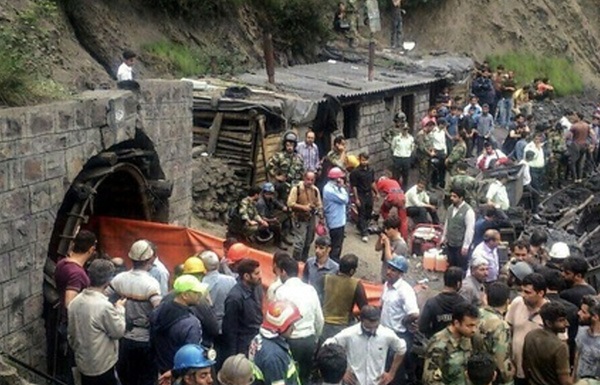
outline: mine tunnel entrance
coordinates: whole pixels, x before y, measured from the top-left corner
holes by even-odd
[[[47,351],[47,371],[50,375],[61,377],[60,359],[54,352],[60,347],[57,342],[60,311],[57,305],[58,295],[54,283],[54,272],[57,260],[69,254],[70,244],[81,227],[96,232],[96,218],[104,216],[159,222],[167,222],[169,210],[168,200],[172,192],[172,183],[166,181],[156,152],[152,143],[142,131],[137,130],[135,138],[118,144],[90,158],[72,183],[64,198],[56,218],[48,249],[48,257],[44,271],[44,316],[46,323]],[[102,240],[100,238],[97,249],[100,257],[103,253]]]

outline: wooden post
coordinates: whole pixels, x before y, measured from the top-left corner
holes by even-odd
[[[275,84],[275,68],[274,57],[272,41],[272,37],[271,33],[264,33],[263,38],[263,45],[265,61],[268,78],[268,82],[271,84]]]

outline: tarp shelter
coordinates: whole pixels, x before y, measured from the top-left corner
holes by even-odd
[[[117,218],[99,217],[90,225],[96,233],[102,250],[111,257],[120,257],[128,261],[127,255],[130,247],[136,240],[147,239],[156,244],[160,259],[171,272],[179,264],[183,263],[187,258],[205,250],[215,251],[219,255],[223,255],[223,239],[193,229],[177,226],[153,222],[129,220]],[[251,248],[248,257],[258,260],[261,266],[262,280],[264,286],[268,287],[275,279],[272,267],[272,255],[266,252]],[[363,281],[369,302],[374,305],[379,305],[382,291],[382,285]]]

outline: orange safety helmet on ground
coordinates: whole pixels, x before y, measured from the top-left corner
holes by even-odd
[[[302,318],[302,317],[296,305],[289,301],[278,300],[278,301],[269,302],[262,326],[263,328],[275,333],[280,334],[286,331],[289,327]]]
[[[234,244],[228,249],[227,253],[226,258],[232,263],[236,262],[248,257],[249,247],[239,242]]]
[[[186,274],[204,274],[206,273],[206,269],[204,264],[202,260],[196,256],[192,256],[187,259],[184,263],[183,268],[183,273]]]

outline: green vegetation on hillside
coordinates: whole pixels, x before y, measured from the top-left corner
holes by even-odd
[[[49,32],[43,27],[44,21],[56,17],[58,10],[56,4],[49,0],[37,0],[32,7],[26,10],[10,23],[0,23],[0,85],[0,105],[16,106],[42,102],[60,98],[67,94],[66,90],[50,78],[50,61],[55,49],[51,41]]]
[[[526,53],[509,53],[501,55],[491,55],[486,58],[492,67],[502,64],[508,70],[514,70],[516,79],[519,84],[529,84],[536,78],[549,78],[550,82],[555,88],[557,96],[562,96],[580,93],[583,91],[584,87],[583,81],[580,75],[576,71],[571,61],[565,58],[542,56],[538,56]]]

